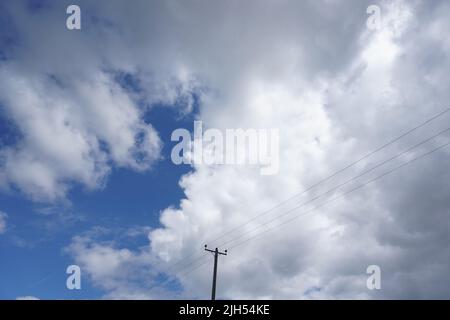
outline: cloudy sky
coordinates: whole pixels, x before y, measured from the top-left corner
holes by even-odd
[[[218,298],[232,299],[450,298],[450,150],[449,143],[450,1],[281,0],[241,1],[93,1],[9,0],[0,2],[0,299],[28,298],[53,299],[156,299],[209,298],[213,258],[202,249],[205,243],[229,252],[219,258]],[[171,133],[179,127],[192,131],[195,120],[201,120],[205,129],[277,129],[279,133],[279,172],[262,176],[259,165],[206,164],[176,165],[171,161]],[[81,30],[66,29],[67,7],[74,2],[81,8]],[[81,268],[81,290],[66,289],[66,267],[75,264]],[[368,290],[366,268],[372,264],[381,268],[381,290]],[[367,9],[374,4],[381,16],[375,23]]]

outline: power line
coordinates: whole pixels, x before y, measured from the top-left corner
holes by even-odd
[[[187,263],[183,264],[178,268],[176,266],[183,262],[186,262],[187,259],[182,259],[178,260],[175,264],[170,265],[161,272],[166,273],[173,272],[175,273],[183,270],[188,268],[204,258],[207,256],[203,253],[195,258],[187,261]],[[161,262],[157,264],[155,266],[159,266],[163,263]],[[193,255],[192,253],[191,256]]]
[[[357,186],[340,195],[328,200],[321,204],[311,209],[282,222],[258,233],[240,242],[238,242],[229,247],[230,250],[243,245],[248,242],[280,227],[297,219],[305,216],[310,213],[327,205],[352,193],[370,184],[375,182],[388,175],[410,164],[450,145],[450,141],[427,152],[405,162],[400,165],[393,168],[387,171],[382,174],[375,177]],[[194,271],[205,264],[208,260],[205,260],[198,264],[202,259],[198,259],[190,264],[195,266],[194,267],[174,276],[179,277],[188,274]],[[172,278],[162,282],[163,286],[165,282],[171,282]],[[299,208],[295,207],[288,211],[291,212]],[[239,240],[240,237],[233,241]],[[205,258],[204,254],[201,258]],[[428,140],[432,138],[426,139]]]
[[[205,259],[203,259],[203,262],[199,264],[198,263],[190,264],[194,266],[192,267],[187,269],[182,272],[177,273],[161,282],[160,282],[156,285],[155,285],[150,288],[162,287],[176,280],[182,276],[184,276],[190,273],[191,273],[207,263],[209,261]],[[207,256],[205,255],[204,255],[200,258],[204,258]],[[200,261],[196,261],[194,262],[198,262]]]
[[[251,218],[244,223],[231,229],[231,230],[225,232],[208,243],[213,243],[220,239],[250,223],[256,219],[265,215],[287,203],[292,200],[306,193],[311,190],[357,164],[389,146],[396,142],[415,131],[421,128],[450,111],[450,108],[447,108],[423,122],[379,147],[373,150],[362,157],[340,169],[323,179],[322,179],[310,186],[303,190],[303,191],[292,196],[272,207],[262,212]]]
[[[314,188],[336,176],[341,173],[389,146],[415,131],[421,128],[450,111],[450,108],[444,110],[423,122],[372,151],[360,158],[335,172],[325,178],[320,180],[309,187],[272,207],[251,218],[247,221],[225,232],[211,241],[209,243],[213,243],[223,238],[227,235],[249,224],[256,219],[269,213],[296,198],[304,194]],[[176,266],[184,262],[198,253],[196,251],[187,255],[180,259],[171,266],[167,268],[172,269]],[[182,270],[198,262],[204,258],[204,254],[191,260],[186,264],[181,266],[179,270]],[[242,235],[236,239],[233,239],[233,242],[238,239],[242,238]],[[425,140],[418,145],[425,143]],[[293,208],[298,210],[298,206]],[[430,141],[433,137],[426,140]],[[287,212],[291,212],[293,209],[292,209]],[[441,131],[438,135],[443,133]],[[162,262],[156,265],[162,264]],[[443,131],[448,131],[449,129]],[[251,230],[252,232],[256,230]]]
[[[294,217],[263,231],[262,232],[235,244],[229,248],[230,250],[237,247],[242,245],[247,242],[268,232],[299,218],[328,204],[346,196],[347,195],[364,187],[404,167],[439,150],[449,145],[450,145],[450,142],[448,142],[435,148],[428,152],[412,159],[384,173],[362,184],[357,187],[350,190],[341,195],[331,199],[303,213],[304,214],[294,216]],[[293,208],[292,211],[298,208]]]
[[[315,201],[316,200],[326,195],[331,193],[353,181],[392,161],[413,150],[437,137],[450,130],[450,127],[430,137],[407,149],[394,156],[379,163],[372,167],[334,187],[319,195],[293,208],[297,209]],[[264,226],[290,213],[295,209],[291,209],[278,215],[277,215],[270,220],[255,227],[255,229],[246,232],[237,238],[241,238],[247,234],[254,231],[258,229],[262,226]],[[220,244],[220,246],[225,246],[236,239],[232,239]]]
[[[442,116],[449,112],[450,108],[448,108],[431,117],[409,130],[405,132],[386,143],[376,148],[370,152],[358,159],[333,173],[325,178],[318,181],[312,185],[308,187],[301,192],[294,195],[290,197],[270,208],[254,216],[248,220],[244,223],[237,226],[223,233],[219,236],[215,238],[207,243],[214,243],[219,240],[245,226],[249,224],[253,221],[259,218],[268,214],[274,210],[279,208],[285,204],[298,197],[306,193],[316,187],[331,179],[341,173],[373,155],[398,141],[417,130],[423,127]],[[197,255],[197,251],[194,251],[189,254],[183,257],[173,264],[171,268],[179,264],[192,257]],[[202,257],[198,257],[193,260],[196,261]]]
[[[450,145],[450,141],[427,152],[405,162],[381,174],[357,186],[340,195],[328,200],[321,204],[311,209],[282,222],[258,233],[240,242],[238,242],[229,247],[230,250],[243,245],[248,242],[278,228],[299,218],[303,217],[312,212],[348,195],[392,173],[410,164]],[[191,273],[209,261],[205,260],[198,264],[202,259],[198,259],[190,264],[195,266],[194,267],[174,276],[179,277]],[[424,143],[432,139],[434,137],[431,137],[414,146],[415,147]],[[291,212],[299,208],[295,207],[288,211]],[[446,131],[450,130],[449,128],[440,132],[442,133]],[[233,241],[239,240],[240,236]],[[173,280],[171,279],[164,282],[169,282]],[[391,158],[392,159],[398,157],[398,155]],[[213,284],[213,290],[216,288]],[[216,262],[215,263],[215,272],[216,270]],[[205,258],[204,254],[201,258]],[[214,294],[212,298],[216,298]]]

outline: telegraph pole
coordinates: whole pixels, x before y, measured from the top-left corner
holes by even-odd
[[[227,255],[227,250],[223,251],[225,252],[220,252],[216,246],[215,250],[211,250],[207,248],[207,245],[205,245],[205,250],[210,252],[214,254],[214,265],[213,276],[212,289],[211,300],[215,300],[216,288],[217,270],[218,256],[221,255]]]

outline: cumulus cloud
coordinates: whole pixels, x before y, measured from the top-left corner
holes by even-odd
[[[76,264],[80,266],[82,274],[87,275],[93,284],[107,292],[103,297],[106,299],[151,299],[169,297],[173,297],[173,294],[169,294],[165,288],[160,286],[157,277],[159,272],[150,266],[156,261],[147,247],[142,248],[140,251],[133,251],[122,246],[120,241],[138,236],[142,236],[142,232],[141,228],[136,227],[123,230],[110,230],[103,228],[94,228],[83,234],[73,238],[71,244],[64,251],[74,259]],[[118,233],[122,234],[121,239],[111,240],[112,239],[105,240],[109,235]]]
[[[16,145],[1,149],[2,167],[2,184],[15,186],[34,199],[51,201],[64,197],[69,188],[69,183],[76,182],[91,189],[101,186],[112,165],[140,170],[145,170],[158,156],[160,145],[159,137],[151,126],[143,122],[138,109],[123,91],[102,74],[94,74],[92,78],[76,82],[67,89],[59,86],[54,80],[44,76],[31,78],[16,71],[3,68],[1,72],[1,96],[9,118],[15,122],[21,134],[20,140]]]
[[[190,2],[180,1],[154,2],[138,1],[132,6],[120,1],[98,2],[92,4],[81,2],[81,7],[104,18],[93,20],[89,13],[84,21],[95,25],[95,32],[69,35],[52,26],[57,11],[48,10],[48,22],[35,32],[52,30],[59,39],[71,38],[61,50],[73,63],[55,59],[55,53],[42,43],[28,43],[43,63],[36,65],[17,65],[7,62],[2,72],[10,76],[4,81],[3,99],[15,108],[8,109],[12,118],[22,119],[20,106],[32,100],[34,118],[39,119],[39,108],[54,110],[52,119],[34,123],[16,121],[25,133],[18,147],[5,149],[2,162],[13,166],[0,175],[5,184],[14,184],[32,196],[48,198],[60,196],[49,189],[65,193],[64,181],[76,181],[87,186],[96,186],[105,178],[111,163],[141,170],[142,166],[133,155],[136,133],[143,128],[136,101],[150,105],[156,101],[182,101],[189,112],[189,92],[202,87],[199,116],[207,128],[280,128],[280,173],[273,176],[261,176],[258,169],[250,166],[197,166],[179,181],[186,195],[178,205],[163,210],[160,219],[162,226],[149,233],[149,246],[138,250],[85,235],[74,237],[68,251],[108,297],[164,297],[168,292],[148,290],[158,285],[161,275],[178,278],[183,289],[175,295],[206,298],[210,284],[210,264],[206,263],[187,275],[180,275],[169,268],[188,252],[201,254],[204,243],[232,247],[248,238],[254,228],[341,183],[352,176],[438,132],[448,125],[450,117],[442,117],[314,189],[286,203],[261,219],[256,219],[218,241],[211,242],[219,235],[244,223],[256,214],[279,203],[444,109],[449,98],[447,73],[450,69],[448,31],[450,4],[444,1],[381,1],[383,27],[376,31],[366,29],[368,1],[291,1],[243,2],[226,1]],[[442,149],[431,156],[296,220],[232,249],[220,261],[219,297],[229,298],[448,298],[449,238],[448,149]],[[74,162],[89,169],[87,174],[77,166],[61,167],[62,160],[72,158],[70,152],[40,144],[26,131],[41,135],[67,134],[78,148]],[[444,135],[367,176],[367,180],[449,139]],[[123,83],[114,82],[109,69],[132,76],[143,90],[136,93],[124,92]],[[367,181],[360,179],[277,221],[284,221]],[[366,268],[374,263],[382,269],[382,290],[368,290]],[[20,176],[22,162],[36,167],[35,178]],[[10,92],[20,92],[21,84],[28,88],[20,99],[8,98]],[[52,89],[47,104],[40,87],[46,84]],[[156,149],[156,138],[149,138],[144,145]],[[43,74],[57,67],[56,77],[45,78]],[[67,122],[63,120],[66,112],[72,116]],[[145,132],[145,136],[156,137],[155,132]],[[112,147],[108,142],[117,140],[119,145]],[[46,129],[31,129],[42,124]],[[124,137],[116,138],[117,129]],[[109,146],[104,152],[103,141]]]

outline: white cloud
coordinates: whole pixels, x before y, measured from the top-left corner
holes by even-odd
[[[72,256],[76,264],[80,266],[82,274],[88,276],[94,285],[107,291],[103,298],[110,299],[152,299],[169,297],[169,293],[163,288],[161,288],[155,278],[158,273],[155,269],[151,268],[152,263],[155,261],[147,247],[137,252],[121,247],[117,241],[105,241],[101,239],[106,235],[110,235],[111,231],[103,228],[97,229],[95,228],[82,235],[74,237],[70,245],[64,251]],[[123,231],[122,236],[126,238],[130,238],[136,237],[137,228],[131,228]]]
[[[152,162],[158,158],[160,143],[159,138],[153,128],[142,121],[139,110],[121,89],[103,74],[93,74],[92,79],[76,80],[68,89],[59,87],[54,81],[45,76],[30,77],[8,67],[2,67],[0,71],[2,80],[0,94],[9,118],[15,122],[21,134],[20,141],[15,146],[3,148],[0,154],[2,161],[0,183],[5,187],[12,185],[18,188],[35,200],[53,201],[64,198],[72,183],[76,182],[92,190],[102,185],[112,165],[140,170],[146,170]]]

